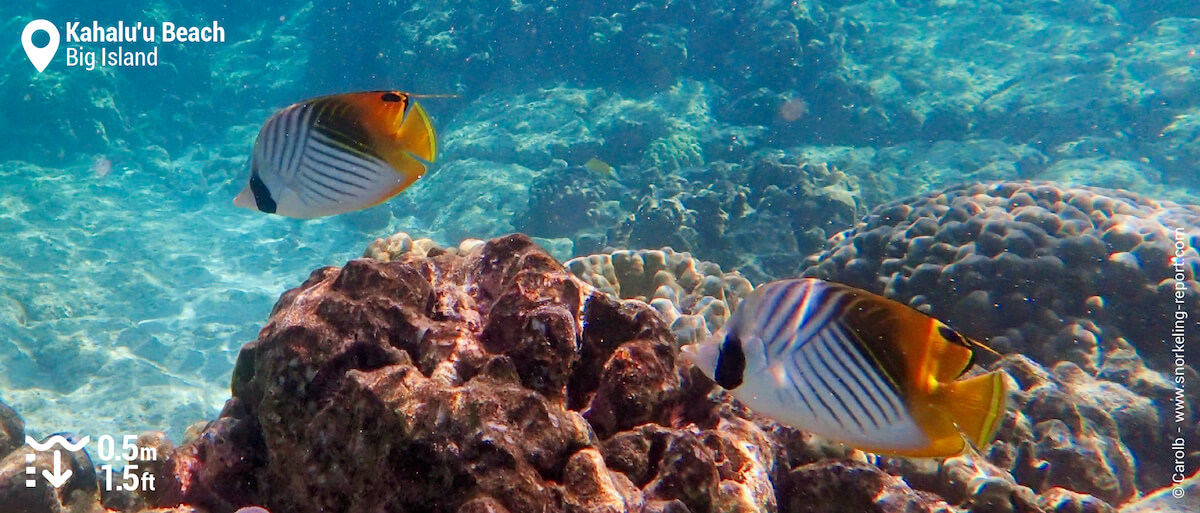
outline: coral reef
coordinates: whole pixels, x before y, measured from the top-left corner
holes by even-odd
[[[684,170],[677,174],[664,174],[651,170],[639,185],[636,203],[629,206],[632,213],[615,228],[608,230],[606,242],[610,247],[637,248],[669,246],[740,272],[757,282],[796,274],[799,270],[797,255],[808,254],[821,248],[828,236],[852,225],[865,210],[859,198],[856,180],[834,167],[810,163],[781,152],[757,154],[742,164],[715,163],[707,167]]]
[[[1122,504],[1137,495],[1137,465],[1129,446],[1135,446],[1146,456],[1159,447],[1153,444],[1163,441],[1153,436],[1163,423],[1149,399],[1137,395],[1119,384],[1095,378],[1069,362],[1060,362],[1048,371],[1023,356],[1014,356],[1005,362],[1004,369],[1016,380],[1014,418],[1007,419],[1003,430],[992,450],[994,455],[1003,454],[1003,460],[1012,464],[1012,471],[1018,482],[1040,492],[1056,487],[1094,496],[1111,504]],[[1161,476],[1149,476],[1146,469],[1154,467],[1150,461],[1142,464],[1143,480],[1148,483],[1162,485]]]
[[[522,237],[466,241],[452,249],[401,234],[374,242],[367,253],[372,258],[316,271],[304,285],[285,294],[259,340],[245,347],[234,376],[234,398],[203,434],[177,451],[166,480],[181,485],[158,504],[200,504],[219,512],[250,504],[301,511],[319,508],[401,508],[418,504],[436,511],[510,511],[545,508],[556,511],[774,511],[842,511],[866,508],[879,511],[950,511],[959,506],[976,511],[1103,511],[1136,495],[1130,453],[1118,434],[1143,422],[1152,407],[1131,393],[1121,396],[1067,361],[1048,372],[1027,357],[1009,357],[1000,364],[1019,385],[1016,403],[986,461],[958,457],[930,469],[917,460],[885,459],[877,466],[837,446],[753,416],[696,373],[674,368],[675,339],[655,309],[638,300],[617,301],[612,295],[667,299],[707,291],[734,294],[716,267],[670,251],[621,252],[578,259],[568,264],[586,278],[580,281]],[[314,482],[291,471],[296,468],[339,469],[339,473]],[[1109,463],[1084,474],[1068,471],[1096,454]]]
[[[387,262],[397,261],[407,254],[413,254],[425,257],[435,256],[445,253],[462,256],[467,254],[479,248],[485,242],[478,239],[463,239],[458,246],[446,248],[439,246],[434,240],[427,238],[413,239],[408,233],[400,232],[388,237],[377,239],[368,246],[362,257]]]
[[[1165,488],[1141,498],[1123,507],[1120,513],[1188,513],[1200,510],[1200,470],[1178,483],[1178,489],[1183,492],[1181,496],[1173,496],[1174,488]]]
[[[721,327],[741,299],[751,291],[754,286],[737,272],[724,273],[715,263],[698,260],[687,253],[679,253],[667,247],[660,250],[622,250],[579,257],[564,262],[563,266],[584,283],[614,298],[636,300],[649,304],[670,328],[679,346],[706,338]],[[478,239],[464,239],[458,246],[445,248],[428,238],[413,239],[409,234],[402,232],[372,242],[364,253],[363,257],[388,262],[395,261],[407,254],[434,256],[446,253],[462,256],[478,249],[485,242]]]
[[[314,271],[307,281],[282,295],[258,339],[242,348],[231,382],[233,395],[218,418],[193,430],[178,448],[161,433],[144,433],[137,443],[157,449],[157,459],[135,462],[162,484],[153,493],[99,492],[86,453],[73,455],[74,478],[63,493],[24,488],[24,447],[0,460],[0,508],[20,503],[31,513],[93,508],[100,501],[114,511],[230,513],[240,508],[264,507],[272,511],[621,511],[696,512],[741,511],[1112,512],[1161,479],[1134,467],[1135,451],[1158,446],[1159,407],[1142,395],[1159,383],[1128,343],[1107,348],[1106,371],[1097,375],[1068,360],[1045,366],[1023,355],[1010,355],[996,364],[1013,378],[1013,399],[997,440],[982,449],[986,459],[968,456],[939,460],[872,457],[754,415],[697,372],[676,363],[677,339],[667,321],[673,314],[698,316],[693,305],[709,303],[707,324],[724,322],[713,303],[735,301],[750,290],[744,278],[672,250],[617,252],[575,259],[563,267],[523,235],[467,241],[448,248],[401,233],[371,243],[364,258]],[[994,186],[967,198],[984,203],[1004,187]]]
[[[1175,433],[1168,430],[1174,388],[1167,374],[1172,361],[1171,346],[1162,343],[1183,312],[1200,312],[1199,259],[1195,248],[1200,239],[1200,208],[1150,199],[1127,192],[1083,187],[1062,187],[1047,183],[1003,182],[954,188],[880,206],[852,229],[832,239],[829,249],[808,258],[806,275],[838,281],[876,291],[933,314],[1004,353],[1022,353],[1051,371],[1009,371],[1023,388],[1018,400],[1027,419],[1014,420],[1013,427],[1037,443],[1021,446],[1019,459],[1038,466],[1039,472],[1014,471],[1020,482],[1038,489],[1056,485],[1091,494],[1119,504],[1140,490],[1161,488],[1169,472],[1163,460],[1152,457]],[[1080,461],[1107,461],[1090,476],[1079,475]],[[1189,390],[1188,403],[1194,403],[1200,395]],[[1195,419],[1197,412],[1189,408],[1186,418]],[[1193,421],[1190,436],[1200,435]],[[1187,377],[1197,373],[1185,366]]]
[[[1185,311],[1197,311],[1200,263],[1195,247],[1200,240],[1200,209],[1120,191],[1029,182],[1002,182],[954,188],[880,206],[852,229],[834,238],[836,244],[806,260],[807,274],[881,292],[947,318],[974,337],[1004,334],[991,340],[999,348],[1025,352],[1039,361],[1054,361],[1060,353],[1094,374],[1101,368],[1099,342],[1125,337],[1152,363],[1162,364],[1169,355],[1162,344],[1141,337],[1173,322],[1175,274],[1179,272]]]
[[[604,228],[616,225],[623,219],[625,213],[621,207],[619,185],[611,182],[582,166],[567,166],[564,160],[561,165],[551,167],[534,179],[529,188],[529,196],[512,225],[521,227],[522,232],[547,237],[568,237],[574,240],[574,249],[583,254],[600,251],[604,245]]]
[[[738,271],[757,282],[799,273],[799,254],[808,254],[821,248],[828,235],[848,227],[866,210],[859,196],[857,180],[834,167],[813,163],[778,152],[758,153],[744,163],[732,164],[721,161],[668,173],[657,167],[642,168],[624,167],[619,183],[560,174],[548,175],[536,181],[526,209],[515,224],[520,229],[534,235],[572,238],[576,254],[581,256],[611,248],[649,248],[670,247]]]
[[[286,511],[421,509],[429,511],[578,511],[671,510],[674,500],[694,511],[711,511],[724,504],[771,500],[771,493],[742,494],[741,490],[767,491],[773,453],[753,451],[767,436],[755,425],[737,417],[689,412],[687,398],[703,393],[675,370],[673,336],[651,307],[640,302],[620,302],[583,284],[526,238],[515,235],[452,251],[406,242],[404,237],[379,242],[371,252],[394,260],[355,259],[342,268],[323,268],[282,297],[258,341],[245,346],[233,375],[233,396],[221,417],[174,454],[167,481],[175,484],[159,505],[194,504],[222,513],[250,503]],[[609,460],[620,448],[621,462],[648,461],[648,469],[632,478]],[[693,414],[708,427],[671,428]],[[717,429],[713,422],[732,423],[736,428]]]
[[[635,299],[651,305],[670,327],[679,346],[706,339],[723,325],[742,298],[752,290],[752,284],[736,272],[723,273],[717,264],[697,260],[687,253],[678,253],[669,248],[658,250],[623,250],[605,254],[595,254],[566,261],[564,266],[584,282],[603,292],[622,299]]]

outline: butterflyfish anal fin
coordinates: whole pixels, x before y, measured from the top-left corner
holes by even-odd
[[[857,448],[870,452],[897,456],[945,458],[963,454],[973,447],[984,447],[993,440],[1007,408],[1007,390],[1002,371],[994,371],[986,374],[942,385],[936,393],[930,396],[913,398],[909,405],[909,411],[914,421],[929,440],[928,444],[916,449],[897,449],[873,447],[868,444]]]
[[[400,176],[400,180],[395,187],[387,191],[376,201],[368,205],[368,207],[380,204],[395,196],[407,188],[424,174],[426,168],[424,164],[409,154],[405,153],[396,157],[395,161],[389,161],[389,165],[395,169]]]
[[[918,449],[903,449],[883,448],[857,445],[854,447],[865,452],[891,456],[935,458],[947,458],[963,454],[969,447],[960,434],[956,432],[951,436],[945,436],[931,440],[929,444]]]

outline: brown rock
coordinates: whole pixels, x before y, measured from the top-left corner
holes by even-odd
[[[1078,493],[1058,487],[1054,487],[1043,492],[1038,496],[1037,504],[1048,512],[1059,513],[1116,513],[1116,509],[1104,501],[1092,496]]]
[[[933,495],[911,489],[902,479],[888,474],[874,466],[851,460],[819,462],[795,468],[787,476],[786,488],[782,491],[781,503],[786,511],[797,513],[826,513],[861,512],[896,513],[951,511],[946,503]]]
[[[99,488],[97,478],[90,459],[84,450],[72,452],[64,450],[55,445],[59,450],[36,451],[26,444],[0,460],[0,511],[7,513],[52,513],[81,511],[88,512],[99,510]],[[64,472],[68,470],[72,473],[59,488],[51,487],[43,476],[43,471],[55,471],[53,455],[57,452],[60,456],[60,469]],[[35,471],[32,478],[27,472],[28,467]],[[34,487],[27,486],[28,480],[33,480]]]
[[[563,486],[572,493],[568,497],[568,511],[604,513],[618,513],[641,510],[645,503],[640,490],[622,473],[610,471],[606,466],[602,455],[594,449],[585,449],[576,453],[568,460],[564,473]]]
[[[642,508],[644,494],[625,473],[608,469],[595,433],[606,437],[648,422],[666,429],[681,396],[671,333],[648,305],[618,302],[585,285],[523,236],[510,236],[459,252],[429,251],[394,255],[393,261],[354,260],[341,269],[316,270],[305,283],[283,295],[258,340],[243,348],[230,385],[235,396],[219,419],[172,455],[172,491],[164,495],[163,504],[201,504],[218,513],[257,503],[278,511],[621,511]],[[714,501],[691,494],[689,505]],[[715,483],[702,491],[715,495]],[[717,475],[711,461],[706,472]]]
[[[0,401],[0,459],[4,457],[25,443],[24,438],[24,423],[20,416],[10,407]]]

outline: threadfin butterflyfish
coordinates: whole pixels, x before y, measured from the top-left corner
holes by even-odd
[[[249,185],[233,200],[237,206],[295,218],[315,218],[359,210],[382,203],[407,188],[427,171],[426,163],[435,161],[437,149],[436,137],[429,116],[410,94],[396,91],[373,91],[324,96],[293,104],[272,115],[263,125],[254,144]]]
[[[761,285],[741,303],[726,325],[706,341],[684,346],[681,355],[752,410],[783,423],[868,452],[909,457],[950,457],[967,451],[967,441],[977,448],[991,441],[1006,411],[1007,393],[1003,373],[999,370],[960,380],[973,364],[976,350],[992,351],[976,341],[970,340],[938,320],[908,306],[864,290],[822,280],[808,278],[784,280]]]

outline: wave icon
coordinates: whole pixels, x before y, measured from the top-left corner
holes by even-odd
[[[52,448],[55,444],[59,444],[65,449],[72,452],[78,451],[86,446],[89,440],[88,436],[81,437],[83,438],[75,443],[71,443],[69,439],[62,435],[57,434],[48,438],[43,444],[26,435],[26,443],[37,451],[46,451]]]

